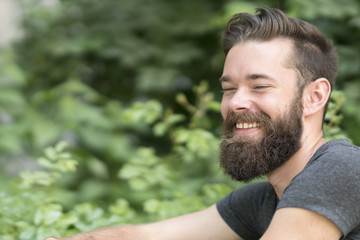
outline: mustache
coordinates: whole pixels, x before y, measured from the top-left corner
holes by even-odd
[[[234,111],[229,111],[228,115],[227,116],[223,121],[223,138],[232,138],[234,135],[234,131],[236,123],[241,122],[245,122],[249,123],[256,122],[260,124],[260,127],[262,127],[265,129],[272,129],[272,125],[271,118],[269,115],[262,111],[256,112],[249,112],[249,111],[238,113],[232,112]]]

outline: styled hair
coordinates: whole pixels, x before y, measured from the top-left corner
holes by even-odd
[[[291,68],[294,68],[298,74],[298,83],[301,94],[305,86],[309,83],[319,78],[326,78],[329,82],[331,86],[331,90],[334,88],[338,65],[338,58],[335,49],[330,41],[326,39],[324,35],[313,25],[304,21],[286,16],[283,12],[277,9],[257,8],[255,14],[243,13],[235,14],[229,21],[222,39],[222,44],[225,55],[229,52],[232,47],[239,43],[242,43],[250,40],[263,42],[272,40],[276,38],[283,38],[290,39],[293,43],[294,49],[289,63]],[[329,99],[323,111],[325,116]]]

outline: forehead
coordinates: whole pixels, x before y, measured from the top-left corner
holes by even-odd
[[[240,43],[231,48],[226,57],[224,68],[223,76],[228,79],[239,78],[246,78],[252,75],[261,75],[268,76],[271,78],[280,80],[283,78],[296,77],[295,69],[291,68],[291,62],[293,50],[293,43],[291,40],[278,38],[270,41],[263,42],[255,41],[248,41]]]

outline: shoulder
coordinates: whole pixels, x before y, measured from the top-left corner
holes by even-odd
[[[326,157],[327,159],[344,160],[351,160],[360,161],[360,147],[351,144],[348,140],[342,139],[336,139],[338,140],[333,140],[326,143],[321,147],[319,149],[314,155],[312,159],[316,160],[317,159]]]
[[[299,176],[303,175],[308,178],[315,177],[321,180],[321,176],[327,177],[332,176],[340,175],[344,178],[350,177],[351,178],[356,177],[354,178],[360,177],[360,147],[350,144],[348,140],[340,139],[334,140],[328,142],[318,149],[318,150],[311,159]],[[315,171],[318,174],[314,174]]]
[[[360,210],[357,206],[360,201],[360,148],[352,145],[347,140],[334,140],[323,145],[314,155],[302,172],[296,176],[285,190],[282,198],[279,203],[278,208],[287,207],[296,207],[310,210],[328,218],[338,226],[344,234],[349,233],[353,228],[359,224],[357,220],[360,215]]]
[[[360,148],[351,144],[346,140],[333,140],[323,145],[313,156],[305,167],[291,182],[285,190],[284,194],[288,192],[302,192],[303,195],[317,193],[321,195],[333,195],[341,192],[345,193],[350,192],[351,186],[355,187],[351,191],[359,191],[358,194],[360,198],[360,185],[358,184],[360,180]]]

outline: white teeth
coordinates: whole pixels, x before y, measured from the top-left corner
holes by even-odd
[[[258,122],[254,122],[252,123],[236,123],[236,128],[243,129],[253,128],[261,126],[260,125],[260,123]]]

